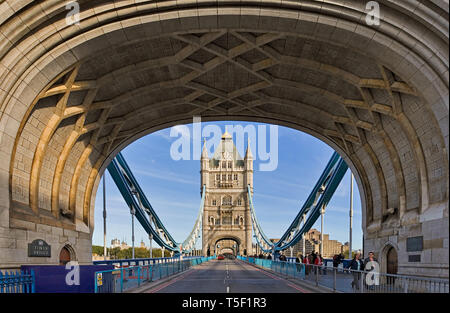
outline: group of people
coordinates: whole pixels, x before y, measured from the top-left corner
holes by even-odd
[[[359,290],[360,286],[361,272],[353,272],[354,271],[363,271],[367,268],[367,264],[372,261],[378,262],[373,252],[369,252],[368,257],[363,260],[359,252],[354,255],[353,259],[343,268],[352,270],[352,276],[353,274],[352,288]],[[300,252],[296,257],[295,261],[298,265],[303,263],[305,266],[305,274],[308,275],[314,269],[315,274],[318,270],[321,275],[323,272],[322,265],[323,267],[323,259],[320,253],[314,251],[304,257]],[[334,255],[333,260],[333,267],[336,268],[341,264],[345,257],[342,253]],[[281,261],[287,262],[287,258],[285,254],[281,252],[278,258],[280,262]],[[270,253],[266,257],[262,254],[253,257],[257,257],[261,259],[273,259]],[[298,270],[302,267],[298,266]]]
[[[369,252],[369,253],[368,257],[364,260],[362,260],[361,255],[361,253],[357,252],[347,267],[349,269],[356,271],[363,271],[366,269],[369,262],[377,262],[377,260],[375,257],[373,252]],[[360,289],[360,285],[361,273],[359,272],[352,272],[353,278],[353,280],[351,284],[352,288],[356,288],[358,290]]]
[[[305,274],[308,275],[311,271],[312,268],[314,268],[316,272],[318,269],[320,274],[322,274],[323,259],[321,254],[314,251],[311,252],[311,253],[305,256],[303,256],[300,252],[297,256],[295,262],[298,263],[303,263],[305,266]],[[314,266],[315,267],[309,265],[316,265]]]

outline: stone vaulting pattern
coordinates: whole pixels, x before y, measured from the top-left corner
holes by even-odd
[[[7,251],[0,256],[0,265],[43,261],[27,258],[25,248],[32,239],[45,237],[57,249],[69,243],[79,251],[73,257],[82,262],[90,262],[90,239],[93,231],[94,201],[100,175],[117,152],[145,134],[180,123],[192,122],[192,116],[201,116],[203,121],[222,120],[246,120],[279,124],[307,132],[323,140],[343,156],[355,174],[362,199],[365,246],[381,253],[387,243],[400,250],[399,265],[403,272],[415,272],[417,264],[408,263],[405,248],[407,237],[423,235],[426,244],[421,263],[440,269],[448,268],[448,216],[448,5],[443,1],[379,1],[382,15],[380,26],[365,25],[365,1],[282,1],[272,0],[250,1],[79,1],[81,12],[79,25],[67,25],[65,1],[6,1],[0,2],[0,235],[5,238],[0,248]]]

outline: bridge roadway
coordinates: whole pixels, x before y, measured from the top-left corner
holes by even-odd
[[[186,273],[172,280],[143,292],[152,293],[251,293],[303,293],[308,291],[284,279],[278,277],[258,268],[238,260],[212,260],[195,267]]]

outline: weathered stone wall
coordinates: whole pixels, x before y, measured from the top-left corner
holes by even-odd
[[[29,260],[21,247],[35,235],[47,240],[57,250],[70,236],[77,260],[88,262],[91,250],[84,237],[93,231],[94,198],[99,179],[109,161],[119,150],[145,134],[180,123],[192,122],[192,115],[200,115],[204,121],[223,120],[245,120],[274,123],[307,132],[326,142],[343,156],[355,175],[362,196],[365,248],[382,253],[391,241],[399,249],[399,271],[411,273],[416,264],[408,261],[403,241],[415,234],[424,235],[424,250],[421,254],[426,275],[440,275],[448,269],[448,205],[449,170],[448,165],[449,134],[448,69],[448,5],[439,2],[403,1],[382,3],[380,26],[365,25],[366,4],[357,0],[346,1],[346,6],[336,3],[267,0],[231,2],[223,1],[120,1],[113,4],[102,1],[80,1],[80,25],[66,25],[65,1],[36,2],[5,0],[0,5],[0,226],[0,265],[56,261],[52,259]],[[62,233],[45,231],[46,227],[61,229]],[[76,231],[79,237],[64,235],[65,231]]]

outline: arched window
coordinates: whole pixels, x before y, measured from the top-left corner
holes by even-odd
[[[73,248],[70,244],[66,244],[61,250],[59,256],[59,264],[62,265],[66,265],[68,262],[76,260],[75,252]]]
[[[212,201],[212,205],[215,205],[213,206],[217,205],[217,203],[216,199],[213,199]]]
[[[238,206],[242,205],[242,201],[240,197],[237,201],[237,205],[240,205]]]

